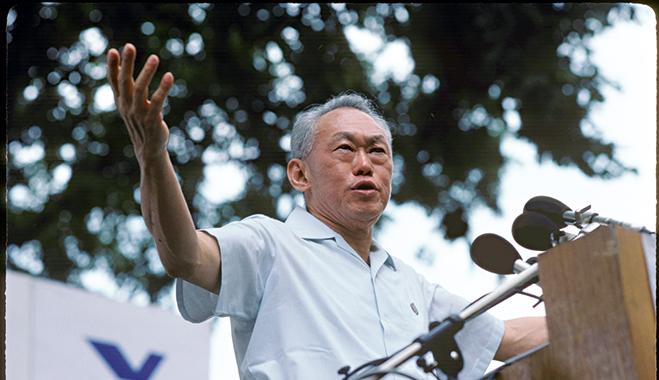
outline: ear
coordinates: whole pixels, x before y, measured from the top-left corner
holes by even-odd
[[[290,182],[293,187],[300,192],[304,192],[310,188],[310,182],[307,173],[308,168],[305,162],[299,159],[292,159],[287,166],[287,175]]]

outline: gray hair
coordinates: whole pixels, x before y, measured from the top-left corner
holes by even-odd
[[[382,128],[386,135],[391,146],[392,139],[391,131],[389,125],[377,110],[373,102],[362,95],[354,93],[346,93],[331,98],[323,104],[313,106],[301,112],[297,117],[294,124],[291,137],[291,157],[301,159],[306,157],[311,152],[317,135],[316,124],[318,119],[331,111],[341,108],[353,108],[363,112],[369,116]]]

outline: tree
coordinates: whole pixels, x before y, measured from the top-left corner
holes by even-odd
[[[135,292],[146,291],[154,302],[171,282],[163,270],[139,212],[139,171],[125,126],[113,108],[105,74],[105,54],[109,46],[118,47],[129,41],[137,45],[139,65],[152,52],[161,56],[160,74],[170,70],[177,79],[165,111],[171,130],[170,152],[196,223],[202,229],[257,213],[283,218],[300,198],[285,179],[288,139],[294,117],[304,106],[325,101],[330,95],[350,90],[363,93],[375,100],[394,127],[395,171],[393,201],[416,202],[445,216],[440,227],[448,240],[462,238],[468,230],[470,209],[483,203],[496,211],[499,172],[506,161],[499,151],[501,138],[508,133],[535,143],[542,157],[550,156],[559,165],[576,165],[588,176],[614,177],[629,169],[616,160],[613,147],[581,132],[591,105],[603,100],[597,87],[606,80],[588,60],[588,39],[617,18],[633,18],[633,8],[617,4],[425,4],[421,5],[361,4],[338,5],[248,4],[46,4],[18,4],[8,16],[7,111],[8,267],[79,285],[81,274],[92,268],[108,268],[120,286]],[[395,47],[409,51],[408,70],[402,74],[382,71],[377,57]],[[211,180],[219,175],[231,178],[237,193],[220,195]],[[374,38],[371,51],[360,50],[357,43],[367,35]],[[602,171],[592,163],[606,159],[608,164]]]

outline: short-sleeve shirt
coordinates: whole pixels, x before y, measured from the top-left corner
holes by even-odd
[[[262,215],[257,215],[207,231],[217,239],[221,253],[221,285],[219,296],[182,280],[177,280],[177,303],[183,317],[190,322],[201,322],[213,316],[230,317],[235,353],[241,380],[339,380],[338,370],[346,365],[354,368],[373,360],[390,356],[411,343],[418,337],[428,332],[430,322],[443,320],[462,311],[469,303],[464,299],[449,293],[439,285],[430,283],[410,267],[387,253],[376,241],[372,242],[369,266],[342,237],[299,206],[291,214],[285,223]],[[466,322],[455,337],[465,361],[459,379],[479,379],[493,358],[503,336],[503,322],[486,313]],[[431,379],[411,361],[401,368],[419,379]]]

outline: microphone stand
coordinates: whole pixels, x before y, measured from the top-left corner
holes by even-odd
[[[353,380],[376,380],[395,370],[399,366],[413,357],[423,355],[428,352],[432,352],[436,362],[428,365],[421,357],[417,363],[427,372],[437,368],[443,372],[451,379],[457,378],[457,374],[462,370],[463,363],[462,356],[453,336],[463,327],[464,323],[485,312],[521,290],[538,281],[538,264],[534,263],[527,269],[521,272],[512,280],[500,286],[493,291],[487,294],[466,307],[459,313],[448,318],[442,322],[433,326],[429,332],[419,337],[413,342],[390,357],[380,364],[368,370]],[[347,375],[346,380],[353,375]]]
[[[567,211],[563,212],[562,216],[566,223],[574,225],[581,228],[585,225],[592,223],[596,223],[604,225],[615,225],[636,232],[646,234],[654,234],[656,233],[643,226],[627,222],[617,220],[607,217],[600,216],[598,213],[587,212],[591,207],[590,205],[578,211]]]

